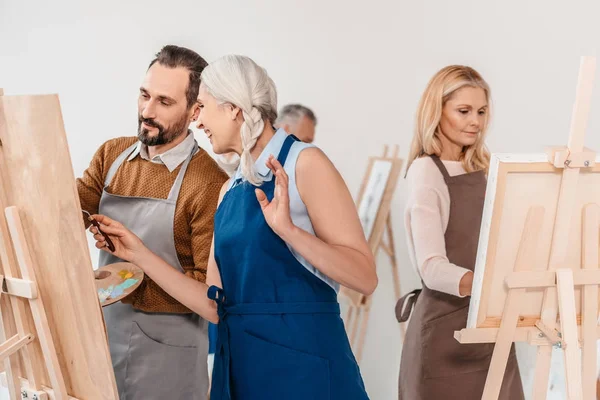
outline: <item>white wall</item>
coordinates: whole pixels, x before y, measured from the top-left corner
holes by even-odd
[[[414,115],[420,93],[436,70],[450,63],[468,64],[479,70],[492,86],[495,114],[489,144],[494,152],[528,152],[541,150],[545,144],[566,144],[580,55],[597,55],[600,43],[599,4],[596,0],[552,3],[548,0],[456,1],[431,0],[413,1],[372,0],[368,2],[333,0],[272,1],[260,0],[198,1],[187,0],[155,1],[76,1],[30,2],[19,0],[0,0],[0,85],[10,94],[59,92],[76,176],[81,174],[99,145],[111,137],[135,134],[137,89],[154,52],[169,42],[194,48],[209,61],[228,53],[245,53],[267,68],[278,86],[280,105],[296,100],[313,108],[319,119],[317,142],[338,166],[353,193],[357,193],[369,155],[380,154],[383,144],[399,144],[405,155],[412,132]],[[396,399],[396,384],[400,354],[399,329],[393,317],[394,298],[387,260],[380,256],[380,285],[374,297],[374,308],[361,367],[369,393],[374,400]],[[404,292],[416,287],[418,281],[409,265],[402,226],[404,183],[400,181],[393,205],[393,218]],[[600,150],[600,88],[595,93],[587,146]],[[203,147],[209,146],[201,133],[196,136]]]

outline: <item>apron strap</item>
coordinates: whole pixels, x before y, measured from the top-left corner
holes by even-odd
[[[104,188],[107,188],[110,184],[116,172],[123,162],[127,158],[133,153],[140,143],[141,142],[136,142],[129,147],[118,156],[112,164],[106,176],[104,184]]]
[[[172,187],[169,193],[167,200],[174,202],[176,202],[179,195],[180,189],[187,169],[191,160],[199,147],[196,140],[194,140],[194,145],[190,153],[184,162]]]
[[[423,289],[417,289],[408,293],[400,298],[397,303],[395,307],[395,311],[396,317],[399,323],[408,321],[415,304],[422,290]]]
[[[232,400],[230,380],[230,355],[229,326],[227,322],[227,309],[225,305],[225,298],[223,289],[213,285],[207,290],[207,297],[217,303],[217,313],[219,317],[219,321],[217,325],[217,332],[215,354],[223,358],[221,364],[215,364],[215,369],[220,365],[222,376],[221,374],[220,380],[215,376],[212,383],[212,389],[218,394],[218,398],[224,400]]]
[[[444,180],[447,184],[450,177],[450,176],[445,166],[439,157],[438,155],[432,154],[430,156],[442,174],[444,178]]]
[[[286,138],[279,153],[278,158],[277,158],[279,162],[282,166],[284,166],[288,156],[290,150],[295,141],[299,141],[299,140],[295,135],[291,134],[286,137]]]
[[[226,306],[227,311],[227,315],[272,315],[295,314],[340,314],[340,307],[338,302],[304,302],[302,303],[244,303]]]

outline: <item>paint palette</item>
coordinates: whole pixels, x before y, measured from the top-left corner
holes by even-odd
[[[121,262],[104,266],[95,271],[95,279],[98,297],[102,307],[107,306],[121,300],[129,295],[139,287],[143,281],[144,275],[143,271],[138,267],[131,263]]]

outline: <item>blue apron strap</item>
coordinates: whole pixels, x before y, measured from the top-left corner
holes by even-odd
[[[291,134],[286,137],[286,138],[279,153],[279,155],[277,159],[282,166],[284,166],[291,147],[295,141],[299,141],[299,139],[295,136]]]
[[[216,377],[213,378],[211,392],[218,393],[218,396],[212,396],[224,400],[232,400],[230,380],[230,356],[229,327],[227,321],[227,317],[228,313],[225,304],[224,290],[214,285],[209,287],[207,294],[208,298],[217,303],[217,312],[219,317],[219,321],[217,327],[217,333],[215,351],[215,359],[218,355],[222,360],[218,363],[216,358],[214,368],[220,367],[222,372],[221,377],[221,381],[217,381]]]
[[[270,315],[293,314],[340,314],[340,307],[338,302],[305,302],[303,303],[245,303],[226,306],[227,311],[227,315]]]

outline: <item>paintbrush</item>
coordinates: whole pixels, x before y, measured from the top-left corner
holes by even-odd
[[[90,223],[95,227],[97,228],[99,233],[104,236],[108,249],[112,252],[116,251],[115,250],[115,247],[108,235],[107,235],[101,230],[99,222],[94,219],[90,213],[85,210],[82,210],[83,213],[87,214],[87,218]]]

